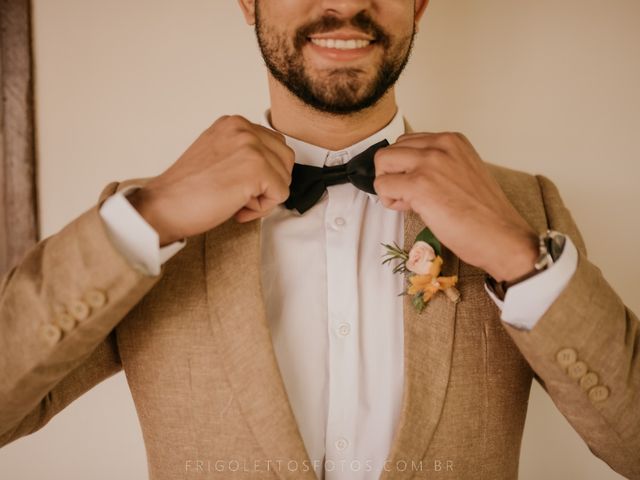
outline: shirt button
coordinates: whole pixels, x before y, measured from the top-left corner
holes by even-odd
[[[346,449],[347,448],[349,443],[348,442],[346,439],[341,437],[335,442],[335,446],[337,450],[341,451]]]
[[[345,163],[349,160],[348,156],[348,152],[344,151],[340,151],[333,154],[328,157],[324,165],[330,166],[334,166],[341,165]]]
[[[350,324],[346,323],[340,323],[338,327],[338,331],[339,335],[344,337],[345,336],[349,335],[351,330]]]
[[[340,227],[346,224],[346,220],[342,217],[337,217],[334,219],[334,223],[335,225]]]

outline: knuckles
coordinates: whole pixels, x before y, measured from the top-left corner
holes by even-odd
[[[444,162],[448,157],[447,153],[439,149],[432,147],[421,149],[420,154],[420,159],[423,166],[430,168],[436,168],[440,164]]]
[[[251,126],[252,124],[245,118],[239,115],[223,115],[216,120],[207,130],[208,133],[214,134],[219,134],[223,136],[234,136],[244,132],[250,133]]]
[[[245,129],[251,126],[251,122],[250,122],[245,118],[240,115],[226,115],[223,121],[226,127],[234,130],[238,130]]]
[[[433,177],[429,175],[421,173],[414,174],[412,179],[412,183],[418,191],[427,191],[431,184],[431,180]]]
[[[238,130],[232,134],[231,138],[234,145],[237,149],[245,147],[253,147],[258,148],[261,143],[255,134],[249,130]]]
[[[447,146],[453,146],[457,144],[460,140],[460,135],[458,132],[454,132],[446,131],[448,132],[443,132],[439,134],[439,139],[441,143]]]
[[[260,147],[257,143],[247,142],[249,143],[244,143],[237,147],[236,152],[241,158],[244,158],[253,162],[257,160],[265,159]]]
[[[285,143],[285,150],[284,159],[287,163],[290,169],[292,169],[295,162],[295,153],[293,149],[287,145]]]
[[[376,177],[373,182],[373,187],[376,192],[379,193],[381,184],[383,182],[382,177],[383,179],[383,175],[379,175],[381,176],[376,176]]]
[[[230,129],[236,128],[250,124],[249,120],[240,115],[223,115],[217,119],[209,128],[213,129],[217,128],[221,128]]]

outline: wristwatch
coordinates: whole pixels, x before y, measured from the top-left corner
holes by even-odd
[[[539,256],[532,270],[513,280],[499,282],[488,274],[485,276],[486,283],[489,288],[500,300],[504,300],[508,288],[514,285],[534,276],[550,267],[560,256],[564,248],[566,241],[565,235],[553,230],[548,230],[539,236]]]

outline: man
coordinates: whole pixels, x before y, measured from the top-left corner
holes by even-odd
[[[254,25],[269,74],[271,109],[262,127],[235,116],[218,119],[168,170],[153,178],[108,185],[97,204],[57,234],[42,242],[3,280],[1,305],[2,345],[0,432],[3,444],[34,431],[77,396],[123,367],[143,426],[151,478],[515,478],[531,377],[536,376],[594,453],[628,478],[640,477],[638,402],[638,322],[587,259],[582,239],[551,181],[483,163],[469,142],[459,134],[408,133],[395,101],[393,86],[407,60],[416,26],[428,1],[336,0],[241,0],[247,22]],[[457,276],[461,298],[457,305],[438,293],[419,314],[408,297],[398,297],[405,280],[380,263],[381,243],[396,242],[408,249],[426,224],[443,244],[444,272]],[[375,195],[347,183],[327,184],[318,198],[282,205],[300,185],[292,179],[295,166],[340,167],[383,139],[392,144],[375,153]],[[537,234],[555,229],[547,244],[565,238],[547,264],[535,266],[541,253]]]

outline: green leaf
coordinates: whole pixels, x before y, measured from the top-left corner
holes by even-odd
[[[393,246],[387,244],[381,243],[387,250],[386,254],[381,255],[383,259],[382,265],[389,263],[394,260],[398,260],[398,264],[393,268],[393,273],[403,272],[406,271],[405,263],[408,258],[408,253],[402,249],[394,242]]]
[[[397,272],[403,273],[407,271],[408,271],[405,266],[404,263],[401,263],[395,266],[392,272],[393,273],[399,273]]]
[[[392,246],[388,244],[381,243],[381,245],[385,247],[387,250],[386,255],[395,255],[395,256],[403,258],[408,257],[408,253],[401,249],[394,241],[394,245]]]
[[[442,256],[442,249],[441,244],[434,234],[431,231],[428,227],[426,227],[417,235],[414,243],[418,241],[423,241],[429,244],[433,248],[437,255]]]
[[[418,294],[414,295],[412,302],[414,306],[417,310],[420,314],[421,313],[425,306],[425,302],[423,300],[422,292]]]

